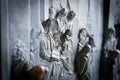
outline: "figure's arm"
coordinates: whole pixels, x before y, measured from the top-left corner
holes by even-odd
[[[79,52],[80,56],[85,56],[91,51],[92,47],[88,44],[89,45],[85,45]]]

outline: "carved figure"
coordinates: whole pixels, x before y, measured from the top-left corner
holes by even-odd
[[[72,62],[71,57],[71,53],[72,49],[71,51],[72,47],[72,42],[70,36],[71,38],[71,31],[69,29],[65,31],[65,33],[60,36],[61,44],[61,57],[65,57],[63,58],[61,58],[63,62],[63,68],[61,76],[64,76],[68,74],[72,74],[72,66],[71,68],[72,65],[71,60]],[[63,61],[63,59],[64,59],[64,60]],[[66,66],[65,67],[65,65],[66,65]]]
[[[88,34],[86,29],[84,28],[80,29],[79,32],[78,37],[79,41],[77,47],[77,52],[79,52],[86,43],[88,38],[87,37]]]
[[[66,18],[67,12],[65,8],[63,8],[56,14],[56,18],[58,22],[59,27],[58,30],[62,35],[65,31],[65,27],[67,23],[66,22]]]
[[[55,79],[57,80],[59,77],[60,71],[56,71],[60,69],[60,67],[64,66],[65,69],[66,67],[67,72],[71,73],[73,73],[69,71],[71,71],[70,65],[71,67],[71,59],[70,57],[72,50],[71,51],[72,41],[71,37],[72,31],[72,26],[73,28],[71,21],[74,18],[75,14],[74,12],[70,10],[67,14],[67,12],[66,9],[61,7],[62,9],[55,14],[55,9],[52,7],[50,7],[49,12],[49,18],[45,21],[43,22],[43,26],[46,32],[46,33],[41,34],[41,36],[43,36],[42,40],[40,42],[41,45],[40,50],[41,50],[40,52],[40,56],[45,60],[49,62],[50,62],[51,66],[52,66],[50,70],[52,69],[54,71],[50,71],[50,76],[51,80]],[[53,55],[51,54],[55,54],[54,57],[57,55],[58,57],[59,55],[59,59],[57,56],[58,59],[53,58]],[[63,37],[63,34],[67,36],[68,37]],[[47,47],[50,47],[50,49],[45,47],[47,44]],[[43,42],[43,40],[45,37],[46,39]],[[43,48],[45,48],[44,51],[43,52]],[[55,73],[57,74],[55,77]],[[54,74],[51,75],[51,73],[52,73]],[[60,53],[61,51],[61,55]],[[59,67],[58,65],[59,63]],[[66,32],[67,31],[69,32]]]
[[[115,37],[115,31],[111,28],[112,29],[108,29],[108,38],[105,43],[104,47],[105,53],[104,51],[105,57],[106,58],[108,58],[109,52],[110,51],[111,51],[115,50],[117,45],[117,41]]]
[[[48,79],[46,80],[50,79],[48,80],[58,80],[59,78],[61,64],[60,61],[60,54],[55,48],[55,42],[54,41],[52,32],[50,31],[51,29],[51,27],[47,26],[43,26],[45,31],[41,33],[40,37],[41,35],[40,45],[39,43],[40,47],[40,53],[39,53],[41,58],[47,62],[51,63],[50,64],[50,70],[48,75]]]
[[[29,54],[26,48],[24,42],[23,44],[21,40],[17,40],[13,45],[13,47],[11,49],[11,55],[12,59],[17,60],[22,59],[20,60],[28,61],[29,59]]]
[[[77,52],[75,58],[75,63],[74,61],[75,66],[74,64],[75,68],[75,71],[77,75],[77,79],[80,80],[93,80],[93,73],[90,71],[93,70],[92,67],[91,60],[92,62],[91,58],[91,54],[92,56],[91,51],[92,49],[94,44],[92,43],[94,43],[94,39],[88,35],[88,34],[85,28],[83,28],[81,29],[80,30],[78,35],[79,41],[77,48]]]
[[[30,67],[30,66],[27,65],[29,64],[25,64],[28,62],[28,57],[27,53],[28,55],[26,48],[25,49],[25,44],[22,43],[21,40],[17,40],[13,45],[13,47],[11,49],[11,78],[14,79],[15,77],[15,79],[19,78],[17,79],[21,78],[20,79],[26,76],[22,75],[23,73],[26,74],[27,74],[27,72]]]
[[[71,22],[74,17],[75,17],[75,13],[72,11],[66,12],[68,11],[64,8],[63,8],[57,13],[56,18],[57,19],[59,26],[60,41],[61,45],[60,43],[61,47],[61,50],[60,51],[62,55],[61,54],[61,59],[63,63],[63,68],[61,76],[65,76],[67,74],[72,74],[72,68],[74,68],[70,66],[72,66],[72,56],[71,58],[72,50],[72,40],[71,35],[72,37],[72,31],[73,27],[72,22]],[[62,58],[63,57],[65,58]]]
[[[59,37],[60,39],[60,35],[58,22],[56,18],[55,17],[56,13],[55,15],[55,11],[53,7],[50,7],[49,12],[49,18],[45,21],[43,23],[44,28],[45,27],[49,27],[50,30],[53,35],[53,38],[55,42],[55,48],[58,49],[59,47],[60,41]]]
[[[105,58],[104,56],[105,63],[105,67],[104,65],[105,71],[105,75],[104,75],[106,80],[119,80],[120,78],[118,77],[119,73],[118,71],[120,70],[118,66],[120,66],[119,63],[120,63],[119,58],[120,58],[119,55],[119,50],[115,49],[117,48],[117,39],[115,37],[115,31],[111,28],[109,29],[108,30],[108,38],[105,43],[104,46],[104,52]]]

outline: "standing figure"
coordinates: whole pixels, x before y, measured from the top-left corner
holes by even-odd
[[[117,39],[115,37],[115,31],[111,28],[109,29],[108,30],[108,38],[105,43],[104,46],[104,64],[105,66],[104,67],[105,71],[104,69],[105,73],[104,76],[106,80],[113,80],[115,78],[116,78],[115,80],[119,80],[120,79],[117,79],[117,75],[116,72],[117,74],[117,69],[116,71],[117,67],[117,64],[114,63],[119,63],[119,61],[116,62],[117,58],[115,58],[119,55],[114,54],[118,52],[116,52],[117,48],[116,50],[117,44]],[[112,76],[116,76],[116,77],[114,77]]]
[[[117,39],[115,37],[115,31],[111,28],[109,29],[108,30],[108,37],[104,45],[104,49],[105,53],[104,51],[105,58],[108,58],[109,52],[110,51],[112,51],[116,49],[117,43]]]
[[[91,41],[90,37],[88,37],[88,34],[85,28],[83,28],[79,31],[78,38],[79,38],[79,42],[77,48],[77,52],[75,57],[74,68],[76,69],[74,69],[77,76],[77,79],[80,80],[93,80],[93,76],[91,75],[94,74],[90,72],[92,71],[90,70],[92,65],[90,64],[91,60],[90,58],[91,58],[90,54],[91,55],[90,51],[91,53],[93,43],[90,43],[95,41]]]
[[[72,45],[71,36],[71,31],[69,29],[65,31],[65,33],[60,36],[61,44],[61,56],[63,63],[63,69],[61,75],[62,76],[63,76],[67,75],[72,74],[72,65],[71,60],[72,62],[71,57],[71,56],[72,51],[71,53],[72,49],[71,51],[72,47],[71,43]],[[62,57],[64,57],[64,61],[63,58]],[[64,65],[65,63],[66,65],[67,66]]]
[[[55,14],[55,9],[52,7],[50,7],[49,10],[49,18],[45,21],[43,22],[43,26],[48,27],[49,27],[49,28],[53,35],[53,38],[55,42],[55,48],[57,49],[61,48],[59,47],[60,43],[60,38],[59,40],[60,36],[59,27],[57,19],[55,18],[56,12]]]
[[[55,49],[55,43],[53,39],[53,35],[51,31],[50,32],[51,28],[52,27],[47,26],[43,26],[45,31],[42,32],[40,36],[42,37],[40,37],[41,39],[39,44],[40,46],[40,53],[39,54],[42,59],[46,61],[46,63],[50,64],[50,70],[48,74],[47,80],[58,80],[59,79],[60,69],[61,65],[60,67],[60,61],[59,60],[60,56],[59,51],[58,53]]]
[[[48,27],[49,27],[51,32],[52,32],[52,33],[54,37],[54,34],[58,33],[58,22],[55,17],[56,14],[54,9],[55,8],[51,7],[49,9],[49,18],[45,21],[42,22],[43,26]]]
[[[62,35],[65,31],[65,27],[67,23],[66,22],[66,18],[67,12],[65,8],[63,8],[56,14],[56,18],[58,22],[59,27],[58,30]]]

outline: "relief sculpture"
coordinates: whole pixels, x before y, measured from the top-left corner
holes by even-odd
[[[55,48],[55,42],[53,38],[53,32],[52,34],[51,29],[53,26],[50,27],[50,25],[48,26],[43,25],[44,30],[41,34],[40,36],[41,38],[39,45],[40,45],[40,53],[39,54],[42,59],[49,63],[50,63],[50,68],[48,69],[50,69],[47,80],[49,79],[50,80],[58,80],[59,78],[60,70],[61,66],[60,61],[60,54]],[[47,22],[46,25],[48,24]]]
[[[67,8],[63,8],[61,4],[60,5],[60,10],[54,10],[57,9],[53,6],[52,5],[49,9],[49,18],[41,23],[42,31],[41,31],[37,33],[34,32],[34,28],[31,29],[30,40],[30,53],[26,52],[25,45],[20,41],[18,41],[14,48],[12,50],[12,59],[19,61],[20,59],[20,64],[22,60],[22,63],[19,67],[21,68],[21,65],[23,65],[22,68],[26,69],[23,71],[25,74],[25,76],[22,75],[22,79],[24,77],[30,79],[30,80],[33,79],[37,80],[41,79],[46,80],[60,80],[61,77],[66,77],[71,75],[74,74],[73,70],[74,65],[75,66],[75,72],[76,72],[78,80],[94,80],[93,78],[94,74],[92,71],[94,70],[93,59],[93,55],[92,55],[95,44],[94,39],[92,35],[89,35],[88,31],[84,28],[80,29],[78,37],[79,41],[77,47],[77,53],[75,59],[75,65],[74,64],[73,66],[72,50],[73,40],[72,42],[73,30],[73,19],[74,19],[76,15],[74,11],[71,8],[69,2],[69,0],[67,0]],[[45,66],[36,64],[36,60],[35,56],[37,52],[38,53],[40,58],[43,60],[39,61],[45,63]],[[15,70],[16,68],[16,63],[12,62],[14,67],[15,64]],[[19,77],[18,75],[17,78]]]
[[[120,80],[120,18],[120,9],[119,11],[120,4],[120,0],[63,0],[0,0],[1,8],[1,32],[1,42],[2,58],[1,56],[2,62],[2,79],[6,80],[10,78],[10,80],[98,80],[100,77],[100,80]],[[113,27],[114,24],[114,29]]]
[[[71,10],[67,12],[67,10],[61,6],[61,10],[60,10],[56,12],[55,8],[53,7],[55,6],[51,6],[49,9],[49,17],[46,21],[42,22],[43,28],[44,28],[44,32],[42,32],[42,33],[40,37],[41,37],[40,44],[40,51],[39,53],[41,58],[49,63],[50,63],[50,70],[48,78],[51,80],[58,80],[60,77],[72,74],[73,72],[72,62],[71,58],[72,50],[72,30],[73,28],[72,21],[75,16],[75,12]]]
[[[71,51],[72,47],[72,42],[70,36],[71,38],[71,31],[69,29],[65,31],[65,33],[60,36],[61,44],[61,56],[63,63],[63,69],[61,75],[62,76],[69,75],[67,74],[72,74],[72,64],[71,60],[72,62],[71,57],[71,53],[72,49]],[[62,58],[63,57],[65,58]]]

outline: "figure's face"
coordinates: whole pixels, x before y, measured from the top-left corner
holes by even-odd
[[[72,11],[67,14],[67,18],[70,22],[75,16],[75,13]]]
[[[84,30],[82,31],[81,32],[79,38],[81,41],[85,41],[87,36],[87,32]]]
[[[50,8],[49,13],[49,17],[53,18],[55,14],[55,10],[52,8]]]

